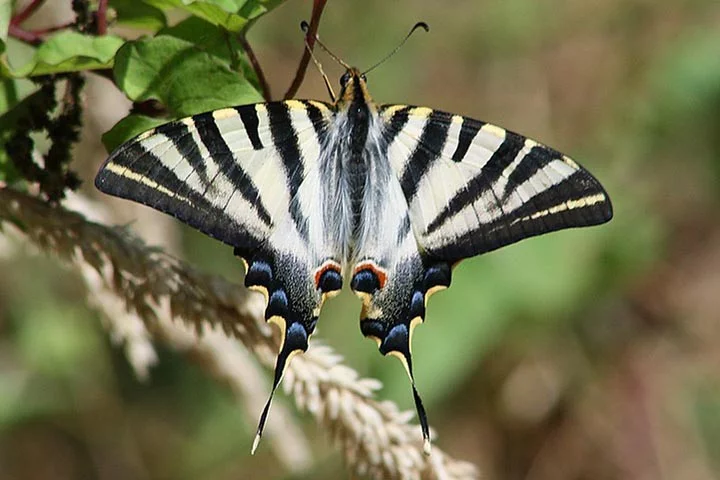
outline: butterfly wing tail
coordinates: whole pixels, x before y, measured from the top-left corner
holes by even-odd
[[[416,386],[413,371],[411,346],[413,329],[424,321],[426,300],[435,292],[450,285],[451,277],[451,269],[449,264],[444,262],[432,262],[416,252],[414,256],[406,257],[385,273],[369,268],[357,271],[350,286],[363,301],[360,326],[364,335],[375,340],[382,354],[395,356],[401,361],[410,380],[416,409],[421,426],[424,441],[423,450],[428,455],[430,451],[430,434],[426,412]]]
[[[261,415],[252,450],[253,454],[257,448],[263,432],[273,397],[293,356],[307,350],[309,337],[314,332],[323,299],[315,287],[310,275],[302,262],[284,257],[278,260],[274,254],[265,254],[259,251],[249,254],[236,249],[235,254],[246,260],[246,270],[245,283],[247,287],[263,294],[266,300],[265,318],[269,322],[277,325],[281,333],[281,345],[276,362],[272,389]],[[302,277],[309,280],[302,281]]]
[[[286,321],[281,322],[277,321],[283,331],[283,340],[281,348],[276,361],[272,390],[261,414],[255,438],[251,450],[251,454],[254,454],[260,442],[274,394],[281,381],[288,366],[293,356],[306,351],[308,347],[308,340],[312,330],[305,327],[303,321],[298,321],[290,322],[288,327]]]

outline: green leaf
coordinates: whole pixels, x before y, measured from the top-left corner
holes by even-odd
[[[21,177],[15,168],[5,148],[1,148],[0,151],[0,182],[12,183],[20,179]],[[13,132],[9,131],[0,131],[0,144],[4,145],[10,138]]]
[[[122,38],[109,35],[99,37],[81,34],[76,32],[66,31],[52,37],[38,47],[32,60],[28,63],[12,72],[16,76],[20,77],[108,68],[112,67],[114,55],[124,42]]]
[[[231,70],[225,62],[196,47],[193,43],[169,36],[162,35],[152,39],[140,40],[128,43],[118,51],[115,62],[114,73],[117,85],[131,99],[138,102],[154,99],[159,101],[169,109],[173,117],[182,117],[228,106],[262,101],[261,96],[245,77]]]
[[[175,25],[161,30],[157,35],[168,35],[194,44],[199,48],[213,55],[222,59],[227,63],[231,63],[231,55],[229,44],[233,46],[236,50],[241,48],[238,42],[233,38],[234,36],[221,28],[206,21],[198,17],[191,16]]]
[[[4,57],[5,57],[6,43],[8,36],[8,30],[12,13],[12,4],[11,0],[0,0],[0,77],[9,76],[9,74]]]
[[[166,10],[173,8],[178,8],[232,32],[240,32],[250,22],[280,4],[282,0],[155,0],[145,0],[146,3],[161,9]]]
[[[8,30],[11,18],[12,12],[12,4],[11,0],[0,0],[0,53],[4,52],[4,43],[7,39],[8,35]]]
[[[3,114],[15,106],[19,101],[38,88],[31,81],[24,79],[0,78],[0,114]]]
[[[242,72],[256,89],[260,90],[259,81],[253,68],[243,51],[243,47],[237,39],[236,35],[230,33],[220,27],[213,25],[198,17],[190,17],[174,26],[160,30],[159,35],[169,35],[193,43],[203,50],[229,64],[231,69]]]
[[[121,144],[143,132],[167,122],[167,119],[155,118],[137,114],[131,114],[122,119],[112,127],[109,131],[102,135],[102,141],[108,152],[110,152],[116,148]]]
[[[10,19],[12,16],[12,4],[11,0],[0,0],[0,47],[7,40],[7,36],[8,28],[10,25]]]
[[[117,22],[122,25],[156,32],[167,25],[167,18],[162,10],[147,4],[134,0],[110,0],[109,5],[117,12]]]
[[[5,43],[5,53],[0,56],[0,76],[7,78],[14,78],[14,72],[18,66],[29,64],[35,58],[37,47],[31,45],[25,42],[16,39],[12,37],[8,37]]]

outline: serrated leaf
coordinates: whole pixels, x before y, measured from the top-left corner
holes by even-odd
[[[220,26],[232,32],[240,32],[250,22],[281,3],[281,0],[267,0],[263,1],[257,0],[144,0],[149,4],[161,9],[179,8],[212,24]]]
[[[167,25],[167,18],[162,10],[137,0],[110,0],[109,5],[117,12],[117,22],[122,25],[156,32]]]
[[[145,131],[167,122],[167,119],[155,118],[137,114],[131,114],[122,119],[112,127],[109,131],[102,135],[102,142],[109,153],[121,144]]]
[[[140,102],[153,99],[159,101],[170,110],[172,116],[177,118],[228,106],[262,101],[261,96],[245,77],[231,70],[227,63],[196,47],[193,43],[169,36],[162,35],[155,38],[130,42],[118,51],[115,62],[114,73],[117,85],[130,99]]]
[[[125,41],[119,37],[108,35],[100,37],[81,34],[77,32],[66,31],[52,37],[38,47],[32,60],[24,66],[14,70],[12,74],[19,77],[31,76],[109,68],[112,67],[114,55]]]

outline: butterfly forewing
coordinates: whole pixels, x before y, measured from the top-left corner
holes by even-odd
[[[567,156],[527,138],[496,126],[465,117],[420,107],[390,105],[382,107],[381,114],[385,124],[389,160],[405,194],[417,240],[427,254],[440,259],[454,261],[490,251],[525,238],[560,229],[604,223],[612,217],[612,208],[604,189],[594,177]]]

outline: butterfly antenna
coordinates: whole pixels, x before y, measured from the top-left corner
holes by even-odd
[[[330,82],[328,77],[325,73],[320,62],[319,62],[315,56],[312,48],[308,42],[307,36],[305,36],[305,45],[314,63],[318,69],[322,77],[324,82],[332,101],[335,102],[336,98]],[[301,21],[301,29],[307,34],[309,27],[306,21]],[[321,45],[317,36],[315,38],[316,42]]]
[[[424,22],[417,22],[411,29],[402,41],[388,54],[382,59],[374,65],[368,69],[363,72],[363,76],[364,75],[370,72],[393,56],[407,41],[419,27],[429,33],[429,26]]]
[[[316,43],[329,55],[337,62],[345,68],[349,70],[351,67],[328,49],[320,40],[316,33],[315,38]],[[309,24],[305,21],[301,21],[301,29],[307,34],[309,31]]]

